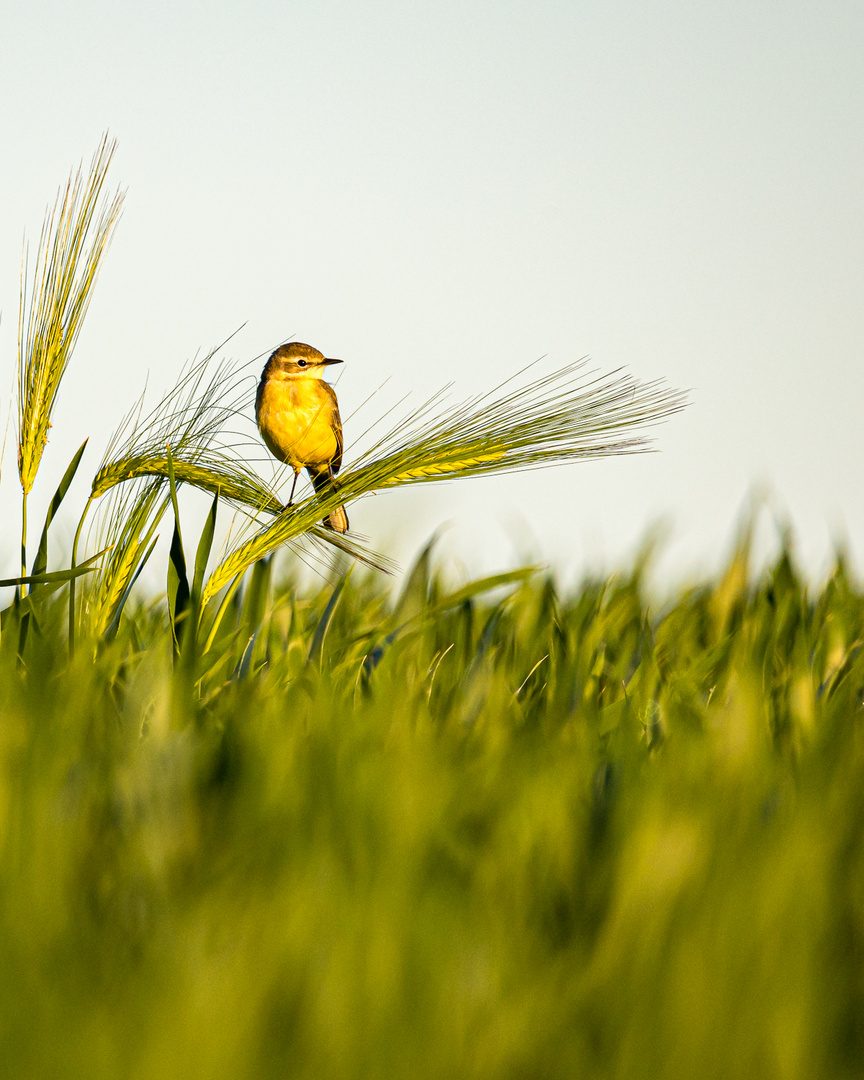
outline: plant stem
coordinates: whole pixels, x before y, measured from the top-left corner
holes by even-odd
[[[70,658],[74,656],[75,644],[75,603],[76,581],[74,576],[69,582],[69,604],[68,627],[69,652]],[[81,517],[74,537],[71,555],[71,569],[77,565],[77,548],[83,524],[93,500],[92,492],[88,499]]]
[[[28,494],[27,490],[23,490],[22,499],[22,521],[21,544],[21,577],[27,576],[26,561],[27,518],[27,500]],[[20,598],[23,600],[26,594],[26,585],[22,582],[19,591]]]

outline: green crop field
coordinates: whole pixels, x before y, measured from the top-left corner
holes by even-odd
[[[547,569],[529,567],[457,585],[437,570],[431,543],[395,584],[383,556],[318,524],[329,508],[381,489],[639,450],[648,425],[682,407],[679,394],[619,377],[587,381],[571,369],[449,409],[433,400],[344,467],[338,492],[285,507],[224,433],[241,406],[235,370],[205,357],[151,408],[132,413],[95,472],[84,507],[66,498],[84,457],[78,451],[37,529],[26,517],[54,406],[120,203],[101,196],[112,149],[106,144],[59,198],[23,296],[17,445],[22,511],[20,574],[6,580],[0,651],[0,1076],[19,1078],[444,1078],[673,1077],[844,1078],[864,1073],[864,592],[841,559],[818,588],[798,571],[789,544],[763,573],[751,569],[751,529],[744,528],[722,574],[657,601],[646,585],[646,560],[565,591]],[[192,536],[182,491],[191,486],[209,494],[211,511]],[[71,521],[76,543],[65,557],[51,543],[58,514]],[[166,581],[161,596],[135,586],[144,564]],[[3,556],[17,559],[19,537],[3,524]],[[162,567],[153,541],[159,526],[172,542]],[[240,523],[219,548],[220,523],[236,512]],[[325,569],[313,586],[300,560],[312,557]]]

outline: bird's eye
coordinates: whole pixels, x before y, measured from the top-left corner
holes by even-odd
[[[301,359],[297,361],[299,367],[305,367],[307,362],[305,360]]]

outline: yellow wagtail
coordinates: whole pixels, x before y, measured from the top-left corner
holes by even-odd
[[[292,467],[295,473],[288,505],[292,504],[298,475],[305,466],[317,493],[328,491],[340,468],[343,454],[342,427],[335,390],[322,379],[327,366],[343,362],[337,359],[329,359],[309,345],[293,342],[279,347],[270,356],[263,370],[256,397],[256,416],[258,427],[267,446],[274,456]],[[349,526],[345,508],[341,506],[329,513],[324,523],[339,533],[346,533]]]

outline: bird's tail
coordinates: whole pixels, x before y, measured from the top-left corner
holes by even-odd
[[[324,495],[337,488],[338,486],[333,476],[332,470],[329,466],[320,472],[313,472],[309,470],[313,486],[317,494]],[[346,533],[349,528],[348,518],[344,506],[340,506],[330,512],[327,518],[323,519],[322,524],[340,533]]]

